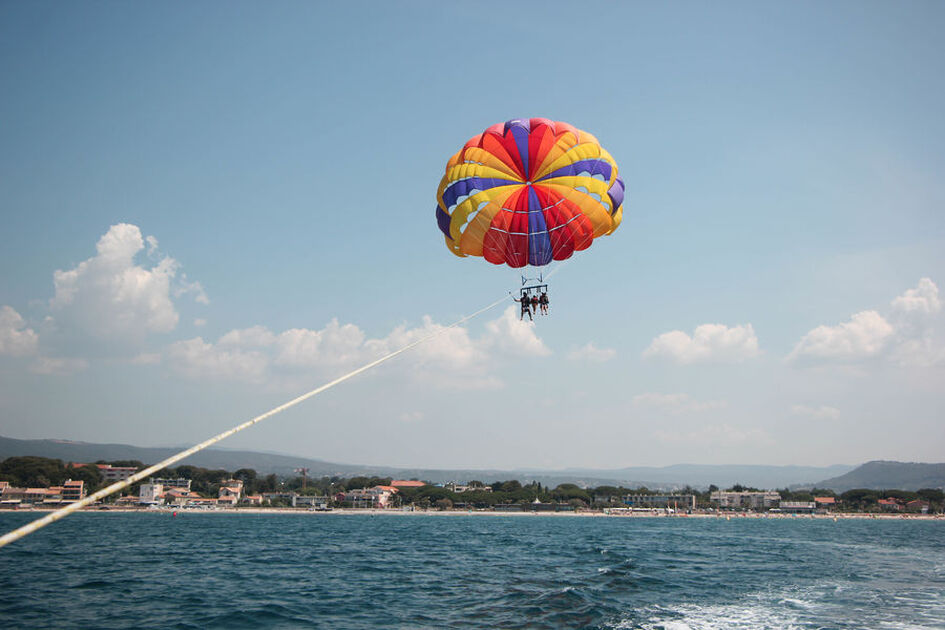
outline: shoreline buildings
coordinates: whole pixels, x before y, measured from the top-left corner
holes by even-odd
[[[779,492],[775,491],[713,491],[710,496],[710,501],[718,504],[719,508],[726,509],[769,509],[773,507],[777,507],[781,500],[781,496]]]

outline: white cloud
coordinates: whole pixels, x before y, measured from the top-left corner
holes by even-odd
[[[695,401],[688,394],[682,393],[667,394],[655,393],[645,393],[634,396],[633,405],[639,408],[647,408],[675,414],[701,412],[713,409],[724,408],[728,404],[724,401],[719,400],[701,401]]]
[[[45,375],[64,375],[69,374],[87,369],[89,364],[86,360],[78,358],[62,358],[38,357],[32,363],[29,368],[29,372]]]
[[[262,382],[266,375],[269,359],[263,352],[228,348],[223,344],[213,345],[198,337],[192,339],[175,342],[166,350],[166,355],[171,365],[184,374],[193,378],[208,379],[232,380],[256,383]]]
[[[196,281],[189,281],[185,273],[181,273],[178,283],[173,292],[174,297],[180,297],[189,294],[193,294],[196,302],[203,304],[209,304],[209,300],[201,284]]]
[[[926,277],[921,279],[915,289],[909,289],[902,295],[895,298],[891,303],[894,311],[909,313],[915,312],[925,314],[932,314],[937,313],[941,310],[942,304],[937,286],[931,279]]]
[[[505,354],[526,357],[537,357],[550,355],[551,351],[537,335],[535,323],[522,321],[516,315],[514,307],[509,306],[498,319],[487,322],[486,327],[487,333],[484,341]]]
[[[206,325],[207,321],[206,319],[201,318],[197,318],[193,320],[193,325],[197,327],[202,327]]]
[[[720,324],[703,324],[695,328],[692,336],[682,331],[677,330],[664,333],[655,338],[643,353],[643,357],[664,357],[682,364],[690,364],[698,362],[738,362],[757,357],[760,353],[757,337],[751,324],[738,325],[730,327]]]
[[[234,329],[225,334],[219,339],[218,344],[222,346],[258,348],[272,346],[275,342],[276,336],[265,327],[257,325],[246,329]]]
[[[592,342],[590,342],[579,348],[573,349],[568,355],[568,359],[577,361],[604,362],[611,360],[616,356],[616,350],[609,348],[599,348]]]
[[[942,333],[942,319],[939,315],[942,309],[942,303],[937,286],[930,278],[921,278],[916,288],[907,290],[904,294],[894,299],[891,304],[892,312],[891,318],[896,329],[897,337],[892,353],[892,359],[900,365],[931,366],[945,363],[945,344]]]
[[[803,357],[831,361],[851,361],[875,356],[882,352],[893,336],[894,327],[876,311],[863,311],[852,316],[851,320],[835,326],[822,325],[808,332],[798,343],[787,358],[792,361]]]
[[[467,329],[458,327],[452,328],[434,323],[430,317],[425,316],[419,328],[409,329],[403,326],[397,328],[384,338],[366,341],[365,348],[370,353],[364,360],[380,357],[431,335],[437,335],[418,346],[407,354],[403,360],[434,373],[439,371],[442,376],[450,372],[462,372],[477,371],[482,368],[486,356],[484,344],[475,342],[470,336]]]
[[[299,329],[290,329],[278,335],[274,340],[277,354],[275,362],[280,365],[301,367],[338,366],[354,364],[366,358],[367,354],[364,347],[365,335],[356,325],[350,324],[341,325],[334,318],[321,330]]]
[[[187,282],[184,276],[177,280],[179,265],[172,257],[164,256],[149,268],[135,263],[135,258],[144,248],[147,241],[150,254],[156,252],[157,242],[153,237],[143,238],[139,227],[129,224],[118,224],[110,227],[96,245],[97,254],[68,270],[57,270],[54,274],[55,294],[50,304],[59,326],[75,326],[80,333],[108,340],[125,339],[139,340],[149,333],[165,333],[174,329],[180,319],[171,298],[188,293],[196,294],[196,301],[205,302],[206,297],[199,283]]]
[[[942,303],[937,286],[931,279],[922,277],[915,288],[909,289],[891,301],[889,315],[885,317],[875,310],[862,311],[853,315],[849,321],[833,326],[821,325],[804,335],[787,357],[788,361],[798,363],[851,363],[866,360],[888,360],[901,365],[931,366],[945,362],[945,346],[940,335]]]
[[[0,311],[0,355],[25,356],[35,354],[39,339],[36,332],[26,326],[25,321],[16,310],[9,306],[1,306]]]
[[[759,446],[769,445],[774,442],[770,435],[761,429],[753,428],[740,428],[726,423],[716,425],[707,425],[693,431],[685,432],[655,431],[653,434],[656,439],[669,444],[690,444],[720,446],[741,446],[753,444]]]
[[[821,420],[837,420],[840,416],[840,410],[835,407],[827,406],[812,407],[804,405],[793,405],[790,410],[794,415],[805,416]]]
[[[435,335],[403,356],[414,379],[443,386],[469,388],[492,388],[501,386],[501,382],[489,373],[490,358],[496,356],[536,357],[551,353],[535,333],[534,325],[518,322],[512,308],[497,319],[487,323],[485,333],[478,339],[472,339],[467,328],[438,325],[425,315],[419,328],[399,326],[382,338],[368,339],[363,331],[354,324],[342,324],[333,319],[321,330],[294,328],[277,334],[262,326],[229,331],[214,344],[199,338],[174,343],[166,352],[172,366],[190,376],[260,382],[267,379],[286,378],[315,370],[336,373],[342,369],[352,369],[431,335]]]
[[[945,365],[945,344],[937,340],[931,335],[923,335],[922,337],[902,340],[895,348],[891,354],[893,361],[897,364],[903,366],[928,367]]]

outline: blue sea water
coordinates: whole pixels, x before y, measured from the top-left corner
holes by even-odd
[[[945,521],[889,520],[610,518],[450,515],[232,514],[187,512],[174,517],[167,513],[79,513],[0,550],[0,628],[601,628],[661,630],[747,629],[945,629]],[[33,514],[0,513],[0,529],[6,531],[33,519]]]

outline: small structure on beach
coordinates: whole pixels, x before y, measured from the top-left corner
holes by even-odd
[[[629,494],[623,497],[623,503],[629,507],[638,508],[649,508],[682,510],[694,510],[696,506],[696,496],[692,494]]]

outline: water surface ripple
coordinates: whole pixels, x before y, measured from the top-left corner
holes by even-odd
[[[0,551],[0,628],[503,628],[512,629],[581,628],[662,630],[865,629],[945,629],[945,521],[768,519],[604,518],[301,514],[268,515],[207,513],[143,514],[79,513]],[[0,529],[7,531],[34,518],[31,514],[0,513]]]

